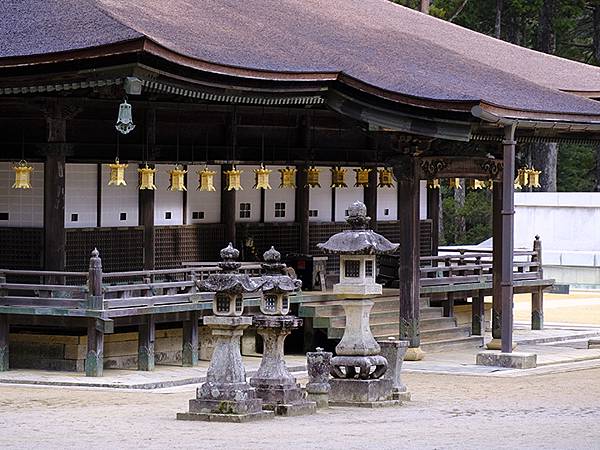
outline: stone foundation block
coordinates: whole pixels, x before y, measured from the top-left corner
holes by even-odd
[[[243,414],[224,414],[202,413],[177,413],[176,420],[198,421],[219,422],[242,423],[261,420],[269,419],[274,417],[274,412],[270,411],[262,411],[257,413]]]
[[[324,408],[328,408],[329,406],[329,393],[307,393],[307,400],[310,402],[314,402],[319,409]]]
[[[275,404],[263,403],[263,409],[269,411],[273,411],[276,415],[288,417],[306,415],[315,414],[317,409],[317,403],[308,401],[303,401],[303,402],[292,404]]]
[[[236,414],[236,415],[257,413],[262,411],[262,401],[259,399],[249,399],[237,401],[223,400],[191,399],[189,402],[189,412],[192,413],[217,414]]]
[[[588,349],[600,349],[600,339],[589,339],[588,344]]]
[[[479,352],[476,357],[476,365],[492,366],[519,369],[528,369],[537,367],[537,355],[533,353],[517,352],[505,353],[490,350]]]
[[[331,390],[329,397],[329,402],[332,407],[341,402],[345,404],[380,402],[392,400],[392,381],[388,379],[371,379],[367,380],[355,379],[334,379],[330,380]]]

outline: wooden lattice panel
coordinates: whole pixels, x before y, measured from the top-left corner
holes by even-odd
[[[24,228],[2,227],[0,230],[0,268],[28,270],[38,270],[42,268],[43,264],[43,229],[39,228]]]

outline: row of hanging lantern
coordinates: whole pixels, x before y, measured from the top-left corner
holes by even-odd
[[[514,182],[514,189],[521,189],[526,187],[535,188],[541,187],[540,182],[540,176],[541,172],[532,167],[525,167],[518,170],[518,174]],[[493,180],[484,181],[476,179],[466,179],[466,187],[473,190],[479,190],[487,188],[492,190]],[[451,189],[463,189],[459,178],[450,178],[448,184]],[[433,189],[439,189],[441,185],[439,179],[430,179],[428,182],[428,188]]]
[[[486,181],[475,179],[467,179],[465,185],[468,189],[475,190],[481,190],[487,188],[492,189],[493,182],[492,180]],[[463,189],[460,178],[449,178],[448,184],[450,188],[456,190]],[[438,189],[441,187],[441,183],[439,179],[429,179],[428,182],[428,189]]]
[[[541,171],[536,170],[534,167],[523,167],[518,170],[517,176],[514,181],[514,185],[515,189],[521,189],[527,187],[533,188],[537,188],[541,187],[540,182],[540,177]]]

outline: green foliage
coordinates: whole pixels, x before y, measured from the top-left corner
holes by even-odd
[[[442,192],[442,197],[444,229],[444,234],[441,238],[440,245],[472,245],[477,244],[487,239],[492,236],[491,221],[491,196],[489,191],[467,191],[465,199],[465,203],[463,207],[459,207],[455,201],[451,190],[445,187]],[[460,229],[459,224],[461,216],[465,218],[465,234]]]
[[[561,145],[559,148],[558,159],[557,182],[557,187],[559,191],[563,192],[594,191],[594,177],[596,149],[589,146],[573,145]]]

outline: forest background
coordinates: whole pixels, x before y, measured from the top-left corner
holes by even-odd
[[[521,46],[594,65],[600,65],[600,0],[389,0],[477,31]],[[540,188],[534,191],[600,192],[600,146],[558,144],[530,144],[518,147],[517,167],[532,166],[542,171]],[[491,236],[491,195],[489,191],[461,189],[452,190],[445,184],[440,191],[443,206],[440,235],[440,245],[478,244]]]

